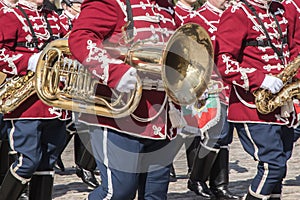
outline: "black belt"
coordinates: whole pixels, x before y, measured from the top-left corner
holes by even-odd
[[[267,46],[271,47],[271,44],[269,40],[264,40],[260,41],[254,40],[248,40],[245,45],[248,46],[256,46],[269,47]],[[287,43],[287,37],[284,37],[282,41],[282,43]]]

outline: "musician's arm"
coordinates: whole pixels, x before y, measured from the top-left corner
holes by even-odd
[[[111,37],[118,37],[115,35],[111,35],[114,29],[121,29],[118,25],[118,18],[124,18],[124,15],[120,16],[121,11],[117,1],[105,0],[107,1],[85,1],[82,5],[81,13],[75,23],[69,38],[69,43],[70,49],[75,58],[88,67],[89,71],[103,83],[113,88],[115,88],[124,74],[130,69],[130,65],[125,65],[123,61],[116,58],[112,58],[103,47],[103,41],[110,39],[112,41]]]
[[[16,75],[25,75],[27,72],[28,62],[31,56],[34,52],[34,50],[31,51],[33,52],[28,52],[28,50],[24,51],[17,51],[15,50],[16,46],[18,33],[18,29],[16,29],[16,25],[18,27],[23,27],[17,23],[18,24],[15,23],[19,20],[11,20],[16,16],[11,13],[6,13],[5,15],[1,15],[0,19],[1,23],[6,24],[1,26],[0,27],[0,70],[5,73],[9,76]]]

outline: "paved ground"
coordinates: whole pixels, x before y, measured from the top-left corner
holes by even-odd
[[[81,179],[76,176],[74,167],[73,152],[73,144],[71,141],[63,155],[63,160],[66,167],[66,172],[57,172],[55,176],[55,181],[53,197],[54,200],[82,200],[86,198],[91,189],[81,182]],[[230,151],[230,190],[234,193],[242,196],[245,194],[256,169],[256,164],[243,150],[236,136],[235,135]],[[186,173],[187,173],[186,159],[184,151],[186,150],[182,147],[175,159],[174,164],[178,178],[177,182],[171,182],[169,188],[168,199],[173,200],[188,200],[201,199],[194,194],[195,193],[189,191],[186,187],[187,179]],[[300,141],[295,146],[293,155],[288,164],[288,173],[284,182],[283,193],[283,200],[300,200]]]

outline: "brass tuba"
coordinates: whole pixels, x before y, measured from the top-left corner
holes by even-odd
[[[141,97],[142,90],[140,78],[138,78],[135,92],[128,95],[124,93],[118,94],[115,90],[112,98],[95,95],[100,80],[93,78],[91,73],[81,64],[76,60],[70,59],[71,54],[69,50],[67,37],[53,41],[46,46],[42,53],[39,61],[37,65],[36,76],[36,91],[39,97],[45,104],[56,107],[74,111],[93,114],[110,117],[121,117],[126,116],[133,112],[137,106]]]
[[[127,63],[136,68],[138,72],[146,73],[150,75],[159,76],[163,83],[163,89],[171,100],[176,104],[187,105],[196,101],[206,89],[209,82],[213,67],[214,62],[213,57],[213,48],[210,38],[205,29],[196,24],[191,23],[184,25],[177,29],[166,44],[160,45],[153,41],[153,44],[143,41],[138,41],[129,47],[111,47],[108,45],[104,47],[108,51],[113,50],[119,52],[121,58]],[[127,116],[134,112],[139,103],[143,89],[150,89],[142,78],[138,76],[137,84],[135,90],[128,94],[120,93],[105,86],[93,77],[86,67],[75,60],[70,59],[71,55],[68,45],[68,40],[65,38],[53,41],[47,45],[41,54],[34,78],[34,85],[38,96],[45,104],[73,111],[117,118]],[[95,95],[98,87],[105,87],[110,90],[111,96],[107,96]]]
[[[278,93],[274,94],[272,94],[269,90],[263,89],[259,89],[254,92],[256,108],[262,114],[267,114],[274,111],[275,109],[284,105],[288,100],[291,100],[296,96],[298,99],[300,95],[300,80],[295,81],[291,81],[296,74],[297,73],[300,66],[300,56],[298,56],[290,63],[285,67],[283,71],[279,73],[276,77],[277,77],[282,80],[284,86]]]

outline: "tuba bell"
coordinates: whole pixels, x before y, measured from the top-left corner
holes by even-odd
[[[193,103],[200,97],[207,87],[209,83],[214,63],[213,56],[213,47],[209,36],[203,27],[193,23],[189,23],[178,28],[170,38],[166,44],[158,44],[154,38],[134,43],[129,48],[123,46],[117,47],[103,46],[108,51],[118,51],[120,59],[137,69],[138,73],[148,74],[148,77],[155,76],[159,76],[162,83],[162,90],[165,91],[170,100],[179,105],[188,105]],[[120,118],[132,114],[139,104],[143,90],[154,88],[147,85],[148,81],[138,75],[136,87],[131,93],[120,93],[102,84],[96,79],[92,75],[87,68],[77,61],[70,58],[72,56],[68,46],[68,42],[67,38],[63,38],[52,41],[46,46],[42,52],[37,65],[34,81],[35,90],[40,99],[47,105],[73,111],[98,115],[108,117]],[[96,95],[96,89],[100,87],[110,91],[111,96]]]

